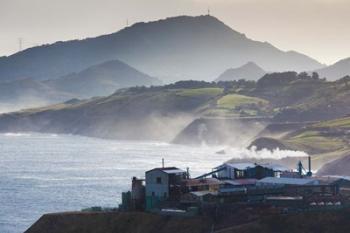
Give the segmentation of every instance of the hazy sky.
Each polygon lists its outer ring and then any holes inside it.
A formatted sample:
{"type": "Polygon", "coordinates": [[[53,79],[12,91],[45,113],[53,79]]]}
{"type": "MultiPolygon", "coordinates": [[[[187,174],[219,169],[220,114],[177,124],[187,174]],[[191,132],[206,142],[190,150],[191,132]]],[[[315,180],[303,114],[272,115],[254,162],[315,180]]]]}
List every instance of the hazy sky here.
{"type": "Polygon", "coordinates": [[[184,15],[194,15],[205,14],[209,6],[212,14],[234,29],[243,33],[252,39],[269,42],[282,50],[294,50],[304,53],[317,59],[321,62],[329,64],[350,56],[350,0],[0,0],[0,56],[7,55],[17,52],[19,47],[18,38],[23,38],[23,47],[27,48],[38,44],[49,43],[60,40],[66,40],[78,38],[92,37],[102,34],[114,32],[124,27],[128,18],[130,23],[141,21],[150,21],[171,16],[184,15]]]}

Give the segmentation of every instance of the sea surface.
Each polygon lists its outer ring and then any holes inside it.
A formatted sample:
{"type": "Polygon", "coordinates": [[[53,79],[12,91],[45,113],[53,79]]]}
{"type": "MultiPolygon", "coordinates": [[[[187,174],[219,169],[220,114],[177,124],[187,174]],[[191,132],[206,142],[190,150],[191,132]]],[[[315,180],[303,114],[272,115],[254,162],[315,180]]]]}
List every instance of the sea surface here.
{"type": "Polygon", "coordinates": [[[95,206],[110,207],[117,207],[121,199],[121,192],[130,190],[132,176],[144,177],[144,172],[155,167],[161,167],[163,157],[167,166],[175,166],[185,170],[189,166],[191,176],[195,177],[209,171],[213,168],[232,158],[280,158],[288,156],[303,156],[302,152],[282,151],[262,151],[258,152],[241,148],[210,147],[206,146],[194,147],[170,144],[162,142],[116,141],[69,135],[27,134],[6,133],[0,135],[0,233],[22,233],[42,215],[46,213],[78,210],[95,206]],[[226,153],[215,153],[225,148],[226,153]]]}
{"type": "Polygon", "coordinates": [[[214,153],[223,148],[207,147],[193,147],[174,145],[158,142],[115,141],[68,135],[26,134],[9,134],[0,134],[0,233],[22,233],[44,213],[79,210],[92,206],[117,207],[120,202],[122,192],[130,189],[131,176],[144,177],[144,171],[152,168],[161,166],[161,161],[164,157],[166,166],[176,166],[183,169],[189,168],[192,176],[200,175],[225,161],[231,158],[227,155],[214,153]]]}

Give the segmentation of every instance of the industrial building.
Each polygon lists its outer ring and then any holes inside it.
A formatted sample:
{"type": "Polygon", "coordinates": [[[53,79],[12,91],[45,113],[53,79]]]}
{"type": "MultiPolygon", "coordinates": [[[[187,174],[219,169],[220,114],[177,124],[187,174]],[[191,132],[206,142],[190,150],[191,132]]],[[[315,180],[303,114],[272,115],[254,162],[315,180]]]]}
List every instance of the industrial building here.
{"type": "Polygon", "coordinates": [[[310,158],[307,172],[299,162],[298,167],[295,171],[276,164],[238,163],[225,163],[219,166],[215,167],[212,171],[195,178],[190,178],[189,170],[185,171],[175,167],[167,167],[155,168],[145,172],[145,179],[138,179],[134,177],[132,180],[132,188],[131,192],[123,193],[123,202],[120,209],[131,210],[161,211],[166,209],[167,213],[171,213],[170,209],[180,210],[175,213],[187,213],[186,210],[202,210],[202,213],[210,213],[212,208],[218,209],[223,208],[227,211],[227,209],[248,206],[251,208],[255,206],[273,206],[277,208],[290,209],[296,208],[301,209],[320,207],[324,207],[323,203],[327,203],[327,206],[342,206],[348,202],[342,193],[346,192],[350,193],[350,181],[340,177],[316,177],[312,176],[310,158]]]}
{"type": "Polygon", "coordinates": [[[162,168],[157,168],[150,170],[145,173],[145,182],[146,186],[145,189],[146,205],[146,209],[149,210],[158,207],[162,201],[175,201],[180,199],[183,180],[187,178],[187,172],[175,167],[164,167],[162,168]]]}
{"type": "Polygon", "coordinates": [[[291,170],[280,165],[268,164],[245,163],[225,163],[215,168],[215,172],[217,173],[217,177],[221,179],[261,179],[265,177],[279,177],[282,172],[291,170]]]}

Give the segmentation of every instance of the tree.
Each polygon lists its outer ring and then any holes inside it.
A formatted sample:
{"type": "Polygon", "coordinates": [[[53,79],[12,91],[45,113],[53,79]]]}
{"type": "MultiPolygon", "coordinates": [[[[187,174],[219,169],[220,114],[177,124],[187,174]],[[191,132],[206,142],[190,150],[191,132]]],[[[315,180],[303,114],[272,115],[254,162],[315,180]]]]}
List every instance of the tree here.
{"type": "Polygon", "coordinates": [[[341,79],[342,83],[343,81],[345,85],[347,89],[348,89],[350,85],[349,86],[350,80],[350,76],[348,75],[344,77],[341,79]]]}
{"type": "Polygon", "coordinates": [[[312,79],[314,80],[318,80],[319,78],[319,74],[317,72],[313,72],[312,75],[312,79]]]}
{"type": "Polygon", "coordinates": [[[307,72],[302,72],[298,74],[298,78],[302,79],[302,80],[310,78],[309,77],[309,76],[307,72]]]}

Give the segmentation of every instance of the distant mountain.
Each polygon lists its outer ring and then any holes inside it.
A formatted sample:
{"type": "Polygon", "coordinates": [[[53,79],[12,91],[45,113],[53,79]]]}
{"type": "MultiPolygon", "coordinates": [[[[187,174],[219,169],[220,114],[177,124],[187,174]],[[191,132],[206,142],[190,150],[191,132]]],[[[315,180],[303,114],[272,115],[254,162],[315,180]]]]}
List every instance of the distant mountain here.
{"type": "Polygon", "coordinates": [[[17,80],[12,82],[8,82],[0,83],[0,112],[14,111],[25,108],[36,107],[42,106],[54,103],[61,102],[75,97],[69,93],[59,91],[39,81],[34,80],[30,79],[24,79],[22,80],[17,80]]]}
{"type": "Polygon", "coordinates": [[[229,81],[242,79],[251,80],[255,80],[255,81],[264,76],[266,73],[264,70],[253,62],[248,62],[248,63],[240,67],[236,68],[232,68],[227,70],[218,77],[215,81],[229,81]]]}
{"type": "Polygon", "coordinates": [[[328,79],[329,80],[336,80],[348,75],[350,76],[350,58],[348,58],[341,60],[334,64],[324,68],[315,71],[318,73],[319,73],[320,77],[324,77],[328,79]]]}
{"type": "Polygon", "coordinates": [[[0,57],[0,76],[2,81],[28,77],[38,80],[53,79],[83,70],[93,65],[116,59],[120,60],[143,72],[168,81],[190,79],[211,80],[228,67],[238,67],[250,61],[257,63],[266,71],[277,71],[292,70],[299,71],[319,69],[323,67],[318,61],[297,52],[284,52],[266,42],[260,42],[249,39],[245,35],[235,31],[216,18],[208,15],[195,17],[182,16],[146,23],[138,23],[112,34],[81,40],[62,42],[31,48],[7,57],[0,57]]]}
{"type": "Polygon", "coordinates": [[[30,78],[0,83],[0,112],[5,112],[18,110],[28,108],[38,107],[61,102],[76,98],[88,98],[96,96],[105,96],[114,93],[117,89],[135,86],[142,86],[161,85],[159,80],[141,72],[120,61],[114,60],[97,65],[92,66],[78,73],[73,73],[57,79],[43,81],[30,79],[30,78]]]}
{"type": "Polygon", "coordinates": [[[57,79],[45,81],[44,83],[54,89],[64,92],[71,93],[73,96],[81,98],[87,98],[95,96],[103,96],[110,95],[118,89],[127,87],[138,86],[160,85],[161,82],[157,79],[149,76],[118,60],[113,60],[97,65],[92,66],[78,73],[74,73],[57,79]]]}
{"type": "Polygon", "coordinates": [[[350,155],[345,155],[347,156],[342,157],[339,159],[337,159],[326,164],[316,173],[319,175],[331,175],[346,176],[350,176],[350,169],[349,171],[350,163],[350,155]]]}

